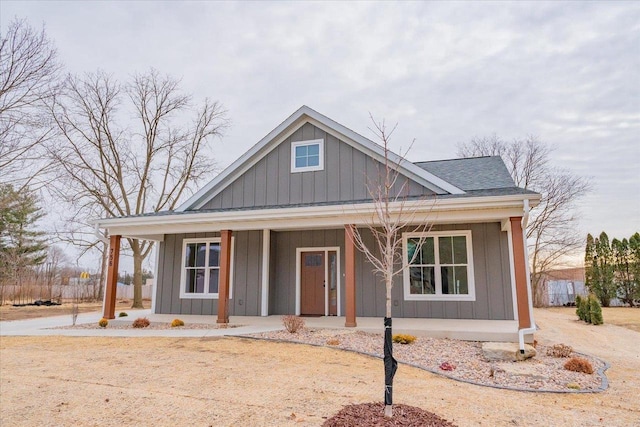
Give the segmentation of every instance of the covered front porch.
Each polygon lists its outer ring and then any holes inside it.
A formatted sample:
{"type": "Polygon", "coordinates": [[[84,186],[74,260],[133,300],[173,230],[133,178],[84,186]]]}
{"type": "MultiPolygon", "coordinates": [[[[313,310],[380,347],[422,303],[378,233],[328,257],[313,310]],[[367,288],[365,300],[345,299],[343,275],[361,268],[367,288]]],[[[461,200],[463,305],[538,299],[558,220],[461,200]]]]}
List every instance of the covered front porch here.
{"type": "MultiPolygon", "coordinates": [[[[518,341],[518,322],[513,320],[437,319],[411,318],[393,318],[393,329],[394,333],[414,335],[420,337],[447,338],[468,341],[488,341],[511,342],[518,341]]],[[[240,335],[266,331],[283,329],[282,315],[264,316],[229,316],[228,329],[218,330],[225,335],[240,335]]],[[[357,326],[351,327],[345,327],[345,316],[324,316],[320,317],[304,317],[306,327],[316,329],[344,329],[375,333],[383,333],[383,319],[376,317],[357,317],[357,326]]],[[[178,316],[186,324],[215,324],[217,320],[216,316],[199,315],[156,314],[150,313],[146,316],[153,322],[169,323],[178,316]]],[[[118,319],[113,322],[127,321],[118,319]]]]}
{"type": "MultiPolygon", "coordinates": [[[[321,294],[320,313],[328,317],[308,317],[307,324],[313,328],[360,327],[366,330],[381,331],[384,308],[384,291],[359,252],[355,248],[351,235],[353,228],[359,226],[354,215],[337,214],[333,211],[313,214],[300,211],[290,218],[280,209],[250,213],[252,220],[243,217],[244,212],[196,213],[172,215],[171,222],[165,217],[140,217],[104,220],[115,223],[103,226],[110,233],[109,266],[104,309],[105,318],[115,318],[115,284],[121,236],[157,241],[162,249],[156,261],[157,284],[152,307],[153,316],[204,318],[203,322],[234,323],[238,319],[261,319],[279,327],[282,314],[304,314],[304,267],[317,267],[322,276],[317,280],[321,294]],[[336,310],[332,296],[333,259],[337,260],[335,272],[336,282],[336,310]],[[186,254],[201,251],[207,254],[200,265],[186,254]],[[207,278],[200,283],[197,278],[189,282],[189,274],[201,270],[205,272],[192,275],[207,278]],[[309,254],[309,262],[302,262],[304,253],[309,254]],[[266,218],[256,220],[258,213],[266,218]]],[[[454,218],[442,217],[433,224],[432,231],[443,235],[464,229],[468,236],[469,260],[473,261],[476,293],[461,301],[448,298],[421,301],[408,298],[401,279],[397,277],[392,296],[392,312],[395,320],[394,331],[471,340],[515,341],[519,330],[533,326],[529,305],[522,216],[513,216],[518,208],[489,211],[479,222],[477,211],[469,223],[466,210],[454,218]]],[[[426,221],[431,217],[426,215],[415,220],[426,221]]]]}

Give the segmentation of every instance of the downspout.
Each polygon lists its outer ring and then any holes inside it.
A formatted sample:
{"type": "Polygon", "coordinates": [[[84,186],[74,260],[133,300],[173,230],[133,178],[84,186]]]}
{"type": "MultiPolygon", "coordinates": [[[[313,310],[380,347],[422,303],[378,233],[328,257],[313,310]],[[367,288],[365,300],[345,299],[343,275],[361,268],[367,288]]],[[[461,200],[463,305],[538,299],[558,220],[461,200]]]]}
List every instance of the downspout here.
{"type": "Polygon", "coordinates": [[[537,328],[534,321],[533,310],[531,284],[529,260],[528,247],[526,239],[526,229],[528,225],[530,209],[529,200],[524,198],[523,207],[524,214],[522,220],[522,227],[524,247],[526,279],[529,310],[530,326],[527,328],[523,328],[518,331],[520,353],[524,355],[525,351],[524,334],[532,334],[536,332],[537,328]]]}

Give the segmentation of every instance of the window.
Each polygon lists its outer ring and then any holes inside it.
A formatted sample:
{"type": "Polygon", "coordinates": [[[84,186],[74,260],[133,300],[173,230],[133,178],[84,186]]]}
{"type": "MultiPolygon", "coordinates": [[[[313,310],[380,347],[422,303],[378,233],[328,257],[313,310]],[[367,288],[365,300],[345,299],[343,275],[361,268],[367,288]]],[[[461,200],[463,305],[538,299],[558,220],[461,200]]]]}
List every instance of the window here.
{"type": "MultiPolygon", "coordinates": [[[[182,276],[180,294],[180,298],[218,298],[220,267],[220,238],[209,238],[207,239],[184,239],[182,262],[182,276]]],[[[230,281],[230,298],[232,293],[231,279],[230,281]]],[[[232,237],[231,252],[233,254],[233,239],[232,237]]],[[[231,268],[231,275],[234,269],[231,268]]]]}
{"type": "Polygon", "coordinates": [[[471,301],[475,300],[475,294],[471,245],[471,231],[447,231],[422,234],[416,233],[407,233],[403,236],[404,262],[410,265],[403,272],[405,300],[442,300],[471,301]]]}
{"type": "Polygon", "coordinates": [[[324,142],[321,138],[317,140],[313,140],[292,142],[291,147],[291,172],[319,171],[324,169],[324,142]]]}

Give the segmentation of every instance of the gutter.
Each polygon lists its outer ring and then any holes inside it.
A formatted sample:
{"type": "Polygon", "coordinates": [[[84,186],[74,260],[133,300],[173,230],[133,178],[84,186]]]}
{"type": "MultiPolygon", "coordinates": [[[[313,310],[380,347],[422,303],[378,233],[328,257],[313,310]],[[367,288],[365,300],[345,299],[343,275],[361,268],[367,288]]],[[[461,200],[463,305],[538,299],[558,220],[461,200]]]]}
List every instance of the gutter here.
{"type": "Polygon", "coordinates": [[[524,198],[523,207],[524,214],[522,220],[522,226],[524,247],[526,275],[529,312],[530,327],[519,329],[518,333],[520,354],[525,354],[524,334],[532,334],[536,332],[537,328],[533,315],[532,295],[531,286],[529,259],[528,246],[526,240],[526,229],[528,225],[530,210],[529,200],[524,198]]]}

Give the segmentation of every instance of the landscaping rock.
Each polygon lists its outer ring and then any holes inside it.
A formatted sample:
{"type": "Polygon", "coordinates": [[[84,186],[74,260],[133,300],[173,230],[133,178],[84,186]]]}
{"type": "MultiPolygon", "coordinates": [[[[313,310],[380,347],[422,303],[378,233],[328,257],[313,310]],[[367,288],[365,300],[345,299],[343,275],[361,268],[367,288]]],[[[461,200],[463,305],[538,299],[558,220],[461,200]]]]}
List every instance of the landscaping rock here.
{"type": "Polygon", "coordinates": [[[536,350],[532,345],[525,344],[525,353],[521,355],[518,343],[494,342],[486,342],[482,344],[483,356],[490,361],[519,361],[528,359],[536,355],[536,350]]]}
{"type": "Polygon", "coordinates": [[[549,376],[544,374],[546,373],[542,365],[525,363],[525,364],[504,363],[500,363],[495,367],[501,370],[505,373],[512,376],[518,376],[527,378],[532,380],[541,381],[549,381],[549,376]]]}

